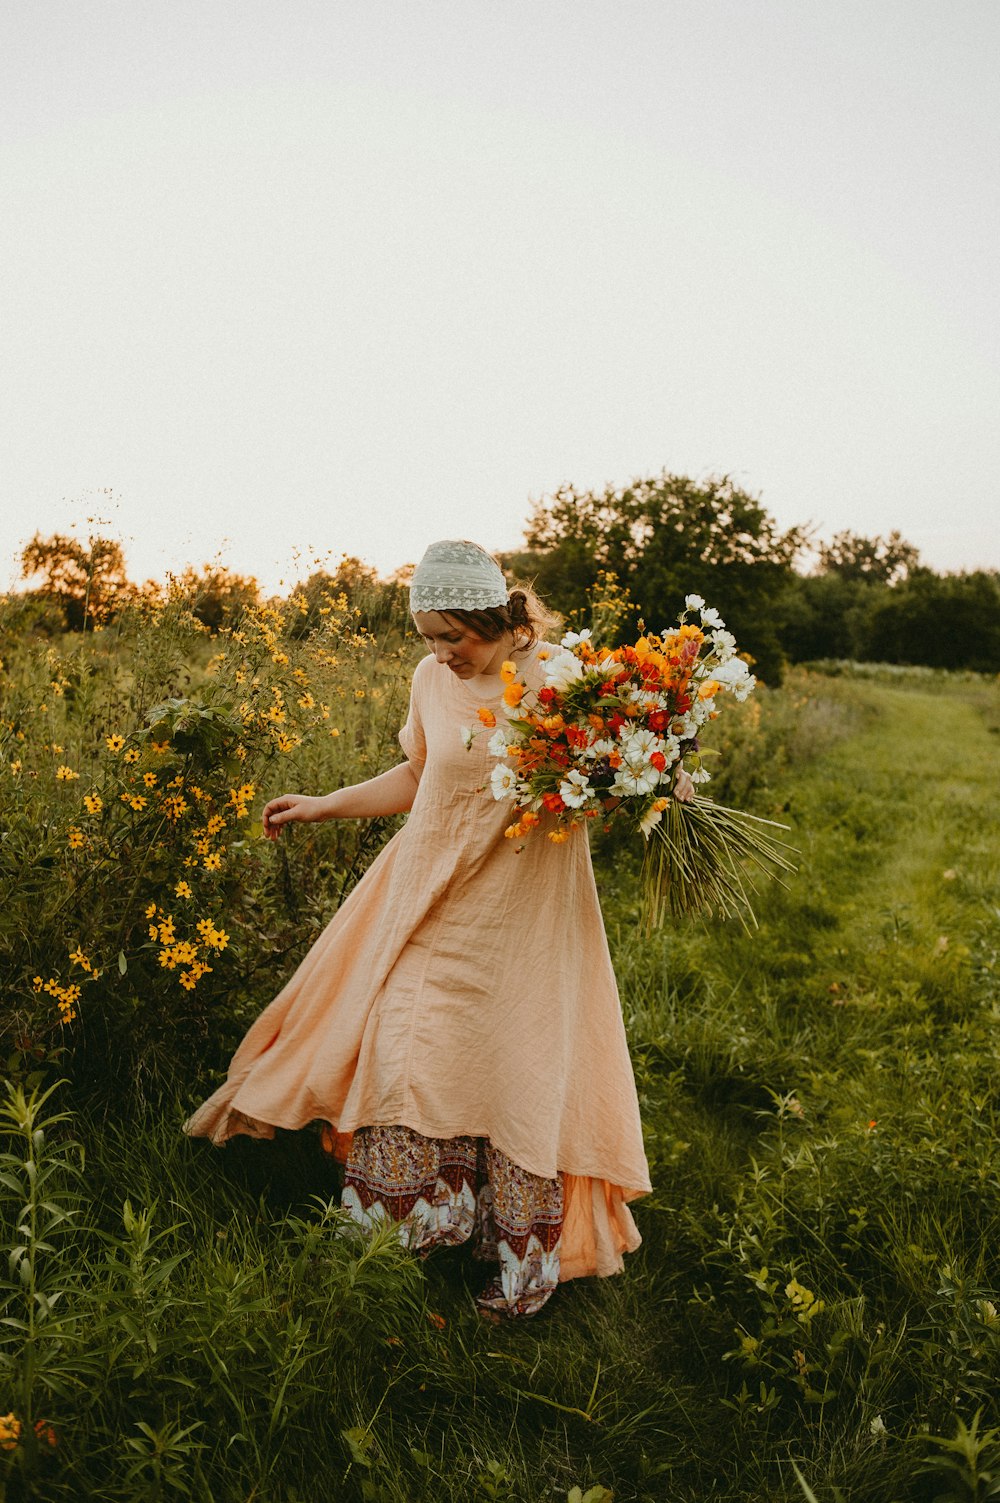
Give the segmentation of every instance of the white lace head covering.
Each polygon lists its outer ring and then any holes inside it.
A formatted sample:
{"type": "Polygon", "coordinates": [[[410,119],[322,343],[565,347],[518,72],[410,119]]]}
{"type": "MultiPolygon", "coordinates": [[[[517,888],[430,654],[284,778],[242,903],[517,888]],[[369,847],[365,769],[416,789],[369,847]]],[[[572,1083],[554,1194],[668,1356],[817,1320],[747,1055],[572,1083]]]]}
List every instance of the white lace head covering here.
{"type": "Polygon", "coordinates": [[[430,544],[414,571],[410,586],[410,612],[462,610],[481,610],[508,604],[508,587],[502,571],[491,555],[478,545],[466,540],[443,540],[430,544]]]}

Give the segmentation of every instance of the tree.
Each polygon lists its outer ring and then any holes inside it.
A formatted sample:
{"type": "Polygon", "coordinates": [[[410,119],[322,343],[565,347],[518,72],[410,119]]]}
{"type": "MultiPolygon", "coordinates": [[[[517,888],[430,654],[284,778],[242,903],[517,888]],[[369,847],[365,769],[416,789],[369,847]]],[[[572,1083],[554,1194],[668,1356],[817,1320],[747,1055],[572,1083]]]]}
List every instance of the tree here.
{"type": "Polygon", "coordinates": [[[256,578],[237,574],[221,564],[203,564],[199,570],[189,565],[180,575],[171,577],[171,592],[186,602],[193,615],[215,634],[223,625],[230,626],[246,608],[258,604],[260,600],[260,591],[256,578]]]}
{"type": "Polygon", "coordinates": [[[512,565],[535,578],[540,592],[565,614],[575,610],[592,590],[601,571],[613,571],[636,604],[636,612],[654,631],[676,620],[687,593],[698,592],[723,615],[763,677],[774,683],[780,676],[782,654],[778,634],[782,599],[807,534],[799,527],[783,532],[759,501],[724,475],[699,480],[664,472],[658,476],[600,492],[580,492],[570,485],[535,503],[526,531],[527,552],[511,556],[512,565]]]}
{"type": "Polygon", "coordinates": [[[893,584],[909,576],[919,564],[919,550],[904,540],[899,532],[893,530],[886,539],[879,536],[868,538],[845,530],[836,534],[829,544],[821,544],[819,548],[820,573],[835,574],[845,579],[876,583],[893,584]]]}
{"type": "Polygon", "coordinates": [[[107,616],[118,599],[133,592],[127,576],[124,555],[120,544],[112,539],[91,536],[86,546],[77,539],[59,534],[44,538],[37,532],[21,552],[21,578],[28,580],[40,575],[43,581],[31,592],[41,597],[57,601],[63,612],[66,628],[75,631],[83,630],[107,616]]]}

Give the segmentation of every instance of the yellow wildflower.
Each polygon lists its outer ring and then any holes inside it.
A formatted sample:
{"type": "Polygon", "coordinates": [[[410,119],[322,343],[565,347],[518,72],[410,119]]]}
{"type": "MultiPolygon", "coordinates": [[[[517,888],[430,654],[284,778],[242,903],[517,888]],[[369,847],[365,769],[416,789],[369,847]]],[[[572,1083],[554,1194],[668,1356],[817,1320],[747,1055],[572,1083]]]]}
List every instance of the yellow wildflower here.
{"type": "Polygon", "coordinates": [[[515,681],[517,674],[517,668],[514,662],[507,660],[502,663],[500,671],[500,678],[506,684],[510,684],[515,681]]]}
{"type": "Polygon", "coordinates": [[[565,843],[569,838],[569,832],[565,830],[554,830],[547,833],[547,838],[554,843],[565,843]]]}
{"type": "Polygon", "coordinates": [[[220,853],[216,852],[211,852],[204,857],[203,865],[206,869],[215,871],[220,869],[222,864],[222,858],[220,853]]]}
{"type": "Polygon", "coordinates": [[[123,761],[128,764],[133,764],[139,760],[140,754],[137,748],[130,748],[124,755],[123,761]]]}
{"type": "Polygon", "coordinates": [[[121,751],[125,745],[125,738],[119,734],[114,734],[105,738],[108,749],[114,753],[121,751]]]}
{"type": "Polygon", "coordinates": [[[69,829],[67,837],[70,848],[75,850],[84,848],[86,844],[86,838],[82,830],[74,826],[69,829]]]}
{"type": "Polygon", "coordinates": [[[174,891],[176,896],[184,898],[190,898],[193,896],[191,887],[186,880],[179,880],[175,885],[174,891]]]}
{"type": "Polygon", "coordinates": [[[150,902],[145,910],[145,916],[147,919],[151,918],[155,915],[157,908],[156,902],[150,902]]]}
{"type": "Polygon", "coordinates": [[[0,1416],[0,1449],[10,1451],[15,1449],[19,1441],[22,1427],[21,1421],[11,1412],[4,1416],[0,1416]]]}
{"type": "Polygon", "coordinates": [[[89,794],[84,796],[84,803],[86,810],[89,814],[96,814],[100,813],[103,807],[103,802],[100,796],[95,794],[89,794]]]}
{"type": "Polygon", "coordinates": [[[140,811],[146,807],[147,799],[141,795],[133,795],[129,800],[129,805],[133,811],[140,811]]]}
{"type": "Polygon", "coordinates": [[[78,948],[69,954],[69,958],[72,963],[80,965],[83,969],[89,972],[93,969],[92,964],[82,949],[78,948]]]}
{"type": "Polygon", "coordinates": [[[157,774],[151,771],[147,771],[143,776],[143,782],[147,788],[154,788],[157,784],[157,774]]]}
{"type": "Polygon", "coordinates": [[[57,769],[56,776],[57,780],[66,781],[74,780],[79,778],[80,774],[69,767],[70,766],[62,765],[57,769]]]}

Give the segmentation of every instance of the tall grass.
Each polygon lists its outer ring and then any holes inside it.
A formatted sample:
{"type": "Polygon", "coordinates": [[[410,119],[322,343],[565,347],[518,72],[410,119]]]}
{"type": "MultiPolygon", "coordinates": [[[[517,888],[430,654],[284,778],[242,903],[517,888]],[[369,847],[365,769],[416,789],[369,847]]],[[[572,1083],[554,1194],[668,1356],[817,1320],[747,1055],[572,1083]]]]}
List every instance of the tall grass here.
{"type": "Polygon", "coordinates": [[[386,832],[326,824],[277,849],[253,836],[261,801],[286,786],[316,789],[359,778],[394,760],[406,642],[362,635],[342,612],[316,637],[296,637],[291,616],[250,618],[230,637],[208,640],[177,608],[84,641],[6,639],[2,753],[5,1009],[9,1077],[0,1127],[0,1489],[10,1499],[193,1499],[287,1503],[504,1499],[639,1503],[815,1499],[881,1503],[990,1496],[998,1455],[1000,1172],[998,1161],[997,857],[991,822],[997,687],[984,680],[791,675],[787,685],[719,723],[725,755],[712,792],[792,825],[804,869],[760,898],[755,938],[719,922],[686,923],[650,937],[638,930],[637,860],[613,835],[596,847],[598,876],[631,1041],[655,1192],[635,1206],[644,1241],[620,1279],[567,1284],[536,1321],[497,1329],[476,1317],[477,1272],[460,1249],[416,1262],[388,1234],[360,1239],[338,1211],[335,1173],[310,1131],[218,1151],[183,1138],[179,1126],[254,1011],[271,997],[386,832]],[[161,960],[167,915],[179,942],[197,928],[175,886],[188,881],[192,913],[229,937],[190,992],[161,960]],[[165,821],[157,802],[178,775],[191,815],[165,821]],[[121,800],[150,770],[158,776],[141,811],[121,800]],[[224,821],[208,839],[218,870],[197,849],[213,809],[224,821]]]}

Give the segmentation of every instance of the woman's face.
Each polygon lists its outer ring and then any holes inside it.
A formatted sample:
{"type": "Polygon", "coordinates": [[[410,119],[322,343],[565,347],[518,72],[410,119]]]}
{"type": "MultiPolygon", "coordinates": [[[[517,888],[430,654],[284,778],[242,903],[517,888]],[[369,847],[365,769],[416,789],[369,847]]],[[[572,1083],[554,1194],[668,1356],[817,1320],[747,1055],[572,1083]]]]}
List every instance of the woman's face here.
{"type": "Polygon", "coordinates": [[[446,666],[458,677],[465,679],[498,673],[502,664],[510,655],[513,643],[512,634],[507,634],[495,641],[477,636],[457,618],[436,611],[422,612],[413,612],[414,624],[429,650],[433,652],[438,663],[446,666]]]}

